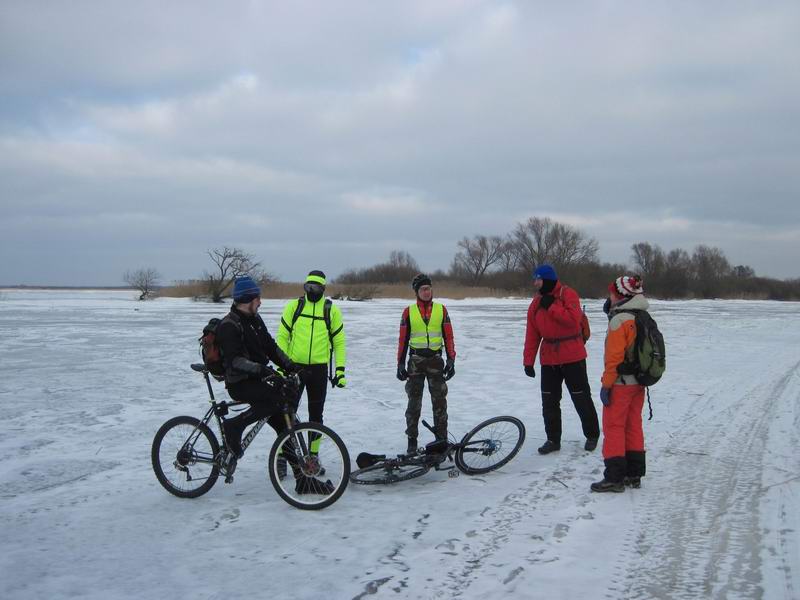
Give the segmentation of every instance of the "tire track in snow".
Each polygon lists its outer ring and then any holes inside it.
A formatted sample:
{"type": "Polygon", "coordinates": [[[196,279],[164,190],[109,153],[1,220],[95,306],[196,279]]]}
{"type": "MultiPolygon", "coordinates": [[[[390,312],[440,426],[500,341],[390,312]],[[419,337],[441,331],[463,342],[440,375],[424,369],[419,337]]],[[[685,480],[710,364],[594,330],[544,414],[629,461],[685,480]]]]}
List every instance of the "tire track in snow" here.
{"type": "MultiPolygon", "coordinates": [[[[576,469],[573,455],[568,464],[557,464],[551,476],[535,478],[492,505],[476,508],[462,535],[442,539],[433,543],[418,540],[420,531],[409,531],[411,540],[394,547],[389,555],[378,559],[378,566],[366,570],[373,578],[365,584],[360,597],[366,594],[382,597],[396,597],[402,590],[421,598],[452,598],[471,597],[471,587],[477,580],[499,582],[504,586],[512,585],[530,564],[559,561],[558,555],[548,556],[549,541],[558,541],[566,536],[570,529],[570,521],[560,517],[556,522],[548,517],[561,509],[564,495],[573,493],[557,480],[569,480],[576,469]],[[511,537],[521,531],[525,531],[526,539],[536,543],[524,556],[503,555],[511,537]],[[424,581],[417,576],[413,581],[408,573],[410,564],[421,561],[430,566],[435,563],[434,571],[440,574],[435,580],[424,581]],[[404,560],[397,559],[401,555],[415,557],[404,560]]],[[[581,513],[573,518],[594,518],[591,514],[587,516],[582,508],[589,502],[583,502],[579,507],[581,513]]],[[[417,522],[424,530],[429,514],[422,514],[417,522]]]]}
{"type": "MultiPolygon", "coordinates": [[[[762,532],[759,520],[759,508],[766,441],[778,408],[777,399],[782,398],[789,383],[800,367],[799,362],[770,385],[758,384],[719,414],[713,413],[705,418],[719,419],[713,426],[703,425],[695,415],[679,429],[692,444],[698,444],[703,451],[689,457],[673,454],[666,460],[659,460],[659,470],[672,476],[654,479],[655,486],[670,486],[685,490],[683,503],[671,503],[675,493],[657,493],[647,509],[641,537],[637,544],[641,558],[629,569],[629,599],[670,597],[675,598],[762,598],[761,563],[762,532]],[[702,461],[701,468],[692,468],[688,461],[702,461]]],[[[726,387],[736,390],[741,382],[737,381],[726,387]]],[[[726,388],[716,393],[717,398],[730,391],[726,388]]]]}

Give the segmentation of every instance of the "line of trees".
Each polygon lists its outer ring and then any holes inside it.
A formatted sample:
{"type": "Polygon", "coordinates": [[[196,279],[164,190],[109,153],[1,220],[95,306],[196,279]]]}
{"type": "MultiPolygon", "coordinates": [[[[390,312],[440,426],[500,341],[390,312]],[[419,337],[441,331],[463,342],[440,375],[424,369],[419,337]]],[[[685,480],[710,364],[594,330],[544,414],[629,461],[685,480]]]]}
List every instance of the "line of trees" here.
{"type": "MultiPolygon", "coordinates": [[[[508,293],[530,294],[531,274],[537,265],[547,263],[554,266],[560,278],[586,297],[604,297],[610,281],[624,273],[641,275],[648,295],[661,298],[757,298],[781,300],[800,300],[800,279],[782,280],[760,277],[747,265],[731,265],[721,249],[699,244],[691,254],[680,248],[665,251],[657,245],[645,241],[632,244],[630,265],[601,262],[598,257],[599,243],[579,229],[547,218],[533,217],[517,224],[506,236],[477,235],[458,240],[456,253],[447,271],[437,270],[429,274],[437,281],[502,290],[508,293]]],[[[229,297],[234,279],[247,274],[263,285],[276,282],[277,278],[264,270],[254,256],[238,248],[227,246],[206,251],[213,267],[196,280],[184,283],[198,290],[197,296],[219,303],[229,297]]],[[[393,250],[386,261],[367,268],[345,270],[334,283],[374,290],[376,285],[397,283],[408,284],[420,270],[418,263],[407,251],[393,250]]],[[[154,296],[161,276],[154,267],[125,272],[124,281],[140,291],[140,301],[154,296]]]]}
{"type": "MultiPolygon", "coordinates": [[[[622,273],[635,273],[642,276],[647,294],[661,298],[733,298],[800,299],[800,279],[782,281],[776,279],[757,277],[753,269],[745,265],[732,266],[721,249],[699,244],[691,254],[680,248],[668,251],[648,242],[638,242],[632,245],[630,265],[601,262],[598,257],[599,243],[577,228],[547,218],[533,217],[519,224],[505,236],[476,235],[462,238],[448,271],[439,270],[431,274],[436,280],[522,293],[530,293],[531,275],[536,266],[543,263],[553,264],[561,278],[586,297],[601,297],[606,295],[607,284],[622,273]]],[[[343,284],[393,283],[408,283],[419,270],[416,260],[406,252],[396,250],[391,253],[388,261],[368,268],[346,270],[336,281],[343,284]]]]}

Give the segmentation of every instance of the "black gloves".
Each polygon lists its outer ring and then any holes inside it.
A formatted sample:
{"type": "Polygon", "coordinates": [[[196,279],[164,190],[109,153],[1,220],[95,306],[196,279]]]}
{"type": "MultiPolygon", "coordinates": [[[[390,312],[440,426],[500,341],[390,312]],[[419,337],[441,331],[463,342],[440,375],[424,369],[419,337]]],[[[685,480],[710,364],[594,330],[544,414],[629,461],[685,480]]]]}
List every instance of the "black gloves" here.
{"type": "Polygon", "coordinates": [[[261,371],[259,375],[262,379],[263,378],[269,377],[275,374],[276,372],[271,366],[264,364],[261,365],[261,371]]]}
{"type": "Polygon", "coordinates": [[[603,308],[603,312],[607,315],[609,314],[611,306],[611,299],[607,298],[604,303],[603,308]]]}
{"type": "Polygon", "coordinates": [[[546,310],[552,305],[555,300],[554,296],[549,294],[541,295],[541,298],[539,306],[546,310]]]}
{"type": "Polygon", "coordinates": [[[340,367],[336,366],[336,373],[332,380],[332,385],[339,388],[344,388],[346,385],[345,371],[345,367],[340,367]]]}
{"type": "Polygon", "coordinates": [[[294,362],[288,359],[287,360],[284,367],[283,366],[283,371],[287,374],[292,374],[298,372],[300,369],[298,365],[294,362]]]}
{"type": "Polygon", "coordinates": [[[397,371],[396,375],[398,380],[402,381],[406,381],[408,378],[408,373],[403,363],[402,362],[397,364],[397,371]]]}
{"type": "Polygon", "coordinates": [[[535,378],[535,370],[533,365],[524,365],[524,371],[527,376],[533,378],[535,378]]]}
{"type": "Polygon", "coordinates": [[[444,367],[443,372],[444,380],[447,381],[451,379],[455,375],[454,363],[454,359],[448,358],[444,367]]]}

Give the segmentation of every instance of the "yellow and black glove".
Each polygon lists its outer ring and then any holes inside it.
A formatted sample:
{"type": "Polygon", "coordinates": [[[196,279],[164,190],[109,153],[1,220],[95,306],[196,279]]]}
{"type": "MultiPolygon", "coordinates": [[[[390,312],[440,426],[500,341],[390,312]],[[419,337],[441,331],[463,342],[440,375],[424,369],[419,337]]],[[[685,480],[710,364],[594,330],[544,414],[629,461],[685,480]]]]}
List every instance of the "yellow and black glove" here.
{"type": "Polygon", "coordinates": [[[340,367],[336,366],[336,373],[332,380],[332,386],[340,388],[346,388],[345,367],[340,367]]]}

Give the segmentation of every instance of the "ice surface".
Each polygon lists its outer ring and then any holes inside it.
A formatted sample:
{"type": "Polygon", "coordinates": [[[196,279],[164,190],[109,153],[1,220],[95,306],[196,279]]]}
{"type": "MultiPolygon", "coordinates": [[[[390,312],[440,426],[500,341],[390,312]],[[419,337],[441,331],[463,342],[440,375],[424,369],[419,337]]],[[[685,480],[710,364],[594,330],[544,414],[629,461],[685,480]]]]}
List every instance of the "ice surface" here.
{"type": "MultiPolygon", "coordinates": [[[[137,303],[132,292],[5,290],[0,298],[0,396],[6,421],[0,431],[0,598],[10,598],[483,598],[800,598],[800,343],[800,303],[733,301],[653,302],[653,312],[668,342],[668,373],[651,391],[655,418],[645,426],[649,470],[641,489],[613,495],[591,495],[588,484],[602,476],[601,452],[585,453],[578,419],[567,396],[562,404],[564,438],[561,452],[541,458],[534,450],[543,440],[538,382],[523,375],[521,361],[526,299],[446,301],[454,323],[458,358],[449,396],[450,432],[459,437],[483,419],[500,414],[516,415],[526,423],[529,437],[519,456],[499,471],[484,476],[449,479],[443,471],[389,487],[350,487],[338,503],[322,512],[297,511],[282,501],[270,486],[264,464],[274,436],[265,428],[237,470],[234,485],[219,484],[203,498],[183,501],[164,492],[151,471],[149,456],[151,440],[161,423],[178,414],[201,416],[208,404],[203,380],[187,366],[197,360],[197,339],[207,319],[225,312],[225,307],[174,298],[137,303]]],[[[404,450],[404,391],[394,375],[398,323],[404,300],[341,303],[348,339],[348,389],[330,391],[324,418],[344,439],[353,457],[362,451],[394,453],[404,450]]],[[[599,300],[586,301],[594,335],[588,344],[590,381],[599,382],[605,321],[599,300]]],[[[265,300],[261,311],[271,331],[276,327],[283,302],[265,300]]],[[[431,418],[428,399],[422,415],[431,418]]]]}

